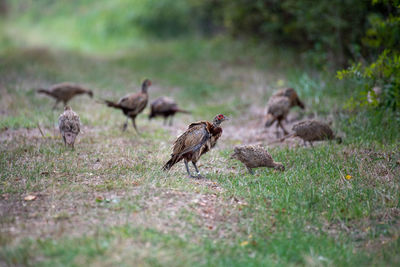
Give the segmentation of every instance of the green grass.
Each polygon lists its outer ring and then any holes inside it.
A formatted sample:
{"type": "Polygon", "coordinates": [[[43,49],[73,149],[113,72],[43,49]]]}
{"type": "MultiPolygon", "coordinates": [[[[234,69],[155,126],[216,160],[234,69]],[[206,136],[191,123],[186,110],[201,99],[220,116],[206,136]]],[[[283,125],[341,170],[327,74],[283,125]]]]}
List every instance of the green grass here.
{"type": "MultiPolygon", "coordinates": [[[[39,6],[33,5],[31,11],[6,21],[0,35],[3,42],[0,48],[0,94],[0,204],[1,210],[0,263],[7,265],[67,266],[130,265],[134,262],[141,266],[244,266],[321,265],[334,266],[379,265],[395,266],[399,264],[399,243],[400,126],[398,114],[391,111],[379,112],[368,110],[347,111],[344,104],[353,93],[351,85],[337,81],[334,74],[304,66],[293,51],[219,37],[208,39],[194,37],[162,41],[142,37],[134,28],[129,35],[120,34],[103,43],[98,32],[86,35],[91,23],[99,18],[91,1],[80,1],[82,17],[88,24],[79,30],[68,13],[74,10],[71,5],[53,4],[47,14],[31,26],[32,17],[41,13],[39,6]],[[308,106],[304,112],[292,111],[301,118],[312,116],[331,121],[335,131],[345,139],[341,145],[327,142],[311,147],[281,145],[268,148],[275,160],[285,164],[286,172],[276,172],[270,169],[259,169],[251,176],[242,164],[229,158],[234,145],[263,130],[261,111],[274,89],[287,86],[294,87],[308,106]],[[211,118],[219,112],[231,117],[216,148],[201,158],[199,168],[207,177],[199,181],[187,178],[181,162],[168,173],[160,170],[170,154],[170,147],[176,136],[192,121],[211,118]],[[162,120],[148,121],[146,114],[138,116],[137,124],[142,133],[139,137],[129,124],[128,132],[121,132],[120,128],[125,119],[119,111],[109,109],[94,101],[101,99],[117,99],[128,92],[135,91],[144,77],[152,78],[154,85],[150,89],[150,99],[163,95],[173,96],[182,107],[192,111],[192,115],[177,115],[174,127],[161,127],[162,120]],[[52,111],[53,100],[36,94],[33,89],[67,80],[83,83],[95,91],[95,100],[84,96],[73,99],[70,104],[79,115],[84,126],[74,152],[64,147],[57,131],[57,120],[62,108],[52,111]],[[36,201],[23,201],[24,197],[31,194],[37,196],[36,201]],[[51,41],[60,35],[60,28],[65,29],[63,38],[51,41]],[[38,123],[44,133],[44,138],[39,132],[38,123]],[[231,134],[244,129],[239,136],[231,134]]],[[[271,140],[260,140],[265,145],[271,140]]]]}

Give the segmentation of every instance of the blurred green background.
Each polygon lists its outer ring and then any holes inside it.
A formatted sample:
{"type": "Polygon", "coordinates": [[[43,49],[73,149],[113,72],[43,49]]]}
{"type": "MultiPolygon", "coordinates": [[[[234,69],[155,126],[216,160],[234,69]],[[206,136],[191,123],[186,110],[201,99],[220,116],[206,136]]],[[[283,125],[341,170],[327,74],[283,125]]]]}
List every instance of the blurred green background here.
{"type": "MultiPolygon", "coordinates": [[[[137,0],[94,1],[86,0],[62,1],[39,0],[35,1],[1,0],[1,19],[0,48],[4,49],[11,46],[44,46],[52,48],[101,55],[116,54],[151,47],[154,43],[167,44],[177,40],[186,40],[187,47],[176,47],[179,53],[192,56],[205,47],[201,42],[219,40],[220,46],[231,46],[240,39],[242,45],[256,57],[261,53],[271,53],[276,54],[276,50],[291,51],[286,53],[280,53],[277,61],[295,62],[299,67],[326,71],[334,76],[337,70],[345,69],[340,78],[355,80],[359,89],[351,106],[362,105],[382,106],[399,109],[399,66],[398,62],[400,42],[399,11],[399,1],[379,0],[362,1],[354,0],[343,1],[339,0],[330,1],[288,0],[283,1],[267,0],[250,1],[246,0],[190,0],[186,1],[160,0],[141,1],[137,0]],[[384,90],[379,102],[367,103],[365,96],[374,86],[379,86],[384,90]]],[[[217,58],[221,50],[210,49],[200,52],[192,60],[199,60],[204,53],[215,51],[217,58]]]]}

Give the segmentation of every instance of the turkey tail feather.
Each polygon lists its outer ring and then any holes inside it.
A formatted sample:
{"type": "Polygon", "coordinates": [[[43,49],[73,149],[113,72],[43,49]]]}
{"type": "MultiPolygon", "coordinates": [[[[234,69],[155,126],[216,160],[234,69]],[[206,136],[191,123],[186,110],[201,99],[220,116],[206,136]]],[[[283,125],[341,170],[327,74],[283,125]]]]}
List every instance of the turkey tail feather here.
{"type": "Polygon", "coordinates": [[[173,155],[169,161],[162,167],[162,170],[166,171],[168,170],[174,165],[182,159],[182,158],[179,157],[179,155],[173,155]]]}
{"type": "Polygon", "coordinates": [[[104,102],[108,107],[119,108],[121,107],[116,103],[112,102],[114,101],[104,100],[104,102]]]}
{"type": "Polygon", "coordinates": [[[181,109],[177,108],[179,109],[176,109],[176,113],[177,112],[188,114],[191,114],[191,112],[186,110],[181,109]]]}
{"type": "Polygon", "coordinates": [[[51,95],[50,91],[46,89],[41,89],[43,88],[35,90],[39,93],[50,95],[51,95]]]}

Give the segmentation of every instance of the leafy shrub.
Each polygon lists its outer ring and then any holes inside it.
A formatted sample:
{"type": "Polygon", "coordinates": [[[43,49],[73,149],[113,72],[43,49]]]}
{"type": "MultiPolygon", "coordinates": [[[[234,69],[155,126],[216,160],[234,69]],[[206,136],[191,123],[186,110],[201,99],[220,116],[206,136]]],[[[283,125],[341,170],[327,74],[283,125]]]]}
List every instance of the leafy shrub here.
{"type": "MultiPolygon", "coordinates": [[[[348,104],[352,105],[369,106],[390,108],[397,111],[400,107],[400,5],[390,1],[381,1],[381,2],[390,3],[390,14],[386,17],[378,16],[374,15],[369,18],[370,24],[370,28],[366,30],[366,34],[362,41],[371,51],[370,55],[378,54],[377,58],[373,59],[371,63],[366,63],[362,62],[354,63],[348,69],[337,72],[337,77],[340,79],[348,78],[356,81],[360,93],[359,97],[348,104]]],[[[375,0],[374,3],[380,2],[375,0]]]]}

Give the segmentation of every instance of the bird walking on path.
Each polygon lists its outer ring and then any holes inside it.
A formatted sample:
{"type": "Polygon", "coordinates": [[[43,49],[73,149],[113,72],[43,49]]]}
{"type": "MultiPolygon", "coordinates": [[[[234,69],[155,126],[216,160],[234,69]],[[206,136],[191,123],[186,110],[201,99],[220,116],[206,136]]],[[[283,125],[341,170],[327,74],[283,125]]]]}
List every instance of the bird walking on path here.
{"type": "Polygon", "coordinates": [[[187,130],[176,139],[173,146],[173,152],[169,161],[163,166],[163,170],[169,170],[174,165],[183,159],[189,177],[198,178],[202,178],[196,165],[196,164],[202,155],[206,153],[215,146],[223,131],[220,126],[222,122],[229,119],[221,113],[214,118],[212,123],[205,121],[201,121],[190,124],[187,130]],[[190,172],[188,164],[191,160],[197,174],[196,176],[192,175],[190,172]]]}
{"type": "Polygon", "coordinates": [[[273,96],[284,96],[288,98],[289,98],[290,104],[290,108],[295,107],[293,106],[298,106],[302,109],[305,109],[305,106],[298,96],[297,92],[292,88],[287,88],[278,91],[273,94],[273,96]]]}
{"type": "Polygon", "coordinates": [[[66,145],[71,146],[74,150],[74,146],[75,140],[77,136],[80,132],[80,119],[77,113],[74,112],[69,106],[65,106],[64,111],[59,117],[59,129],[64,142],[65,147],[66,145]]]}
{"type": "Polygon", "coordinates": [[[253,168],[263,167],[274,168],[275,170],[284,171],[285,169],[284,164],[274,161],[272,157],[267,150],[259,146],[248,145],[250,146],[238,146],[234,148],[234,152],[231,156],[232,159],[236,159],[242,162],[246,167],[251,174],[254,174],[253,168]]]}
{"type": "Polygon", "coordinates": [[[148,89],[151,84],[151,80],[147,79],[142,82],[141,92],[129,94],[123,97],[117,102],[110,101],[105,99],[104,102],[109,107],[110,107],[122,110],[127,119],[123,126],[123,132],[127,129],[128,124],[128,120],[131,119],[133,126],[137,133],[139,133],[136,125],[135,120],[138,114],[139,114],[144,110],[147,105],[148,101],[148,89]]]}
{"type": "Polygon", "coordinates": [[[285,128],[282,123],[283,120],[285,120],[289,112],[290,106],[290,102],[288,98],[284,96],[277,96],[275,97],[271,97],[268,103],[268,107],[265,126],[270,127],[276,120],[277,122],[277,127],[279,127],[283,130],[284,134],[288,134],[288,132],[285,128]]]}
{"type": "Polygon", "coordinates": [[[342,138],[336,136],[331,128],[328,124],[319,121],[313,120],[308,120],[295,124],[292,129],[295,132],[284,137],[279,141],[283,142],[286,138],[293,137],[297,137],[301,138],[306,146],[306,142],[309,142],[312,147],[313,145],[312,141],[335,140],[339,143],[342,143],[342,138]]]}
{"type": "Polygon", "coordinates": [[[276,120],[277,124],[277,128],[280,127],[283,131],[286,136],[289,132],[285,128],[282,123],[286,119],[291,107],[298,106],[303,109],[305,108],[304,104],[299,98],[296,92],[293,88],[288,88],[286,89],[280,90],[273,94],[270,98],[267,104],[267,113],[265,126],[270,127],[276,120]]]}
{"type": "Polygon", "coordinates": [[[56,101],[53,107],[53,109],[55,109],[60,101],[62,101],[65,107],[71,99],[77,95],[84,94],[88,94],[91,98],[93,97],[93,93],[91,90],[84,87],[80,85],[68,82],[64,82],[64,83],[55,84],[48,89],[42,88],[37,89],[37,92],[40,93],[45,94],[49,96],[54,98],[56,101]]]}
{"type": "Polygon", "coordinates": [[[163,96],[156,99],[151,103],[151,112],[149,115],[149,120],[155,117],[159,116],[163,116],[164,118],[164,125],[166,125],[168,118],[170,116],[170,120],[169,124],[171,127],[174,115],[178,112],[185,113],[190,113],[190,112],[179,108],[176,102],[171,98],[163,96]]]}

